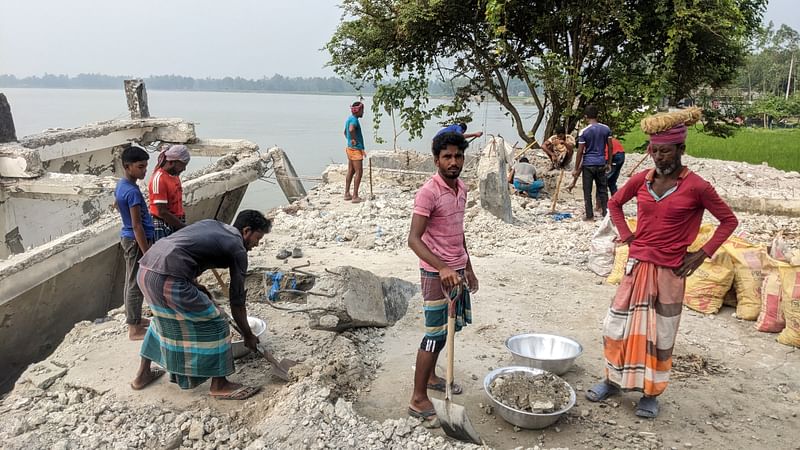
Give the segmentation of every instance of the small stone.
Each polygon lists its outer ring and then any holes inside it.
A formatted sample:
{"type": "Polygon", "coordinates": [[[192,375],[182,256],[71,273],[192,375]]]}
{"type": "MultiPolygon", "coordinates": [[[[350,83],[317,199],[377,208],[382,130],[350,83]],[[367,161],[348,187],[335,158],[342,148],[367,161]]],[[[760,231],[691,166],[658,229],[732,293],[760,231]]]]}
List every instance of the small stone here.
{"type": "Polygon", "coordinates": [[[684,447],[687,448],[691,448],[694,446],[691,443],[687,442],[685,444],[684,442],[684,447]]]}
{"type": "Polygon", "coordinates": [[[65,440],[61,440],[57,442],[51,447],[51,450],[68,450],[70,449],[70,445],[69,441],[65,440]]]}
{"type": "Polygon", "coordinates": [[[616,421],[612,419],[608,419],[606,422],[607,424],[612,425],[616,425],[617,423],[616,421]]]}
{"type": "Polygon", "coordinates": [[[193,420],[189,428],[188,439],[196,441],[202,439],[205,432],[203,423],[197,420],[193,420]]]}

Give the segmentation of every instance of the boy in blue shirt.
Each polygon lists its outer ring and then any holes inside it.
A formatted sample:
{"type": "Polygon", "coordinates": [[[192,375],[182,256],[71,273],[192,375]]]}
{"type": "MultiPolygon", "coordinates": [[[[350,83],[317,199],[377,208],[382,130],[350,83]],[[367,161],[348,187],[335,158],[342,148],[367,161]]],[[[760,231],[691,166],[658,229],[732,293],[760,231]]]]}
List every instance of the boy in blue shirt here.
{"type": "Polygon", "coordinates": [[[124,301],[126,313],[126,320],[130,340],[143,340],[150,321],[141,318],[143,299],[143,295],[137,284],[136,277],[139,266],[138,261],[149,248],[154,239],[154,226],[143,196],[136,182],[145,178],[149,157],[148,153],[143,148],[131,146],[123,151],[121,158],[124,170],[124,177],[118,181],[115,191],[115,203],[121,217],[123,226],[120,235],[122,248],[126,266],[126,273],[124,293],[124,301]]]}

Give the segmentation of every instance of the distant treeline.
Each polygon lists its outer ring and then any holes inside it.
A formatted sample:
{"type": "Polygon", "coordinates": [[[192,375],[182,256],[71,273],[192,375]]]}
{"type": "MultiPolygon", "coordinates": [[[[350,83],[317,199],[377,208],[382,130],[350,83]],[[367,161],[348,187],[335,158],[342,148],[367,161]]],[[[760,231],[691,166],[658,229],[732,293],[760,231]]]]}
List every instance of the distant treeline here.
{"type": "MultiPolygon", "coordinates": [[[[235,91],[289,92],[298,93],[353,93],[372,94],[376,90],[371,86],[365,86],[358,92],[348,81],[335,77],[286,77],[276,73],[273,77],[257,79],[248,79],[240,77],[208,78],[197,78],[175,75],[158,75],[144,78],[147,88],[157,90],[235,91]]],[[[135,78],[128,76],[117,76],[98,74],[79,74],[75,76],[44,74],[46,75],[18,78],[13,75],[0,75],[0,88],[45,88],[90,89],[122,89],[124,79],[135,78]]],[[[453,94],[452,86],[441,82],[432,82],[429,87],[430,94],[436,96],[449,96],[453,94]]],[[[528,96],[528,90],[523,82],[512,79],[510,92],[516,94],[521,91],[528,96]]]]}

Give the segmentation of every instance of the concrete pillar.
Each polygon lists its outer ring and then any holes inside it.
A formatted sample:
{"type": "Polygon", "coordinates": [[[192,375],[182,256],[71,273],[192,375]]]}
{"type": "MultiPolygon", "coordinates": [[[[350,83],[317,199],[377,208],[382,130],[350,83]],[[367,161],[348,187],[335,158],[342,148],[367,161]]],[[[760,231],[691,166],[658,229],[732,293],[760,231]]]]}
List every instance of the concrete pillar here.
{"type": "Polygon", "coordinates": [[[150,116],[145,85],[142,79],[135,79],[131,80],[124,80],[124,87],[128,108],[131,115],[131,119],[141,119],[150,117],[150,116]]]}
{"type": "Polygon", "coordinates": [[[17,140],[13,119],[10,106],[4,94],[0,92],[0,143],[13,142],[17,140]]]}
{"type": "Polygon", "coordinates": [[[272,159],[274,173],[277,181],[287,199],[290,203],[305,197],[307,194],[302,183],[298,177],[296,172],[288,157],[284,151],[278,147],[274,147],[268,150],[268,156],[272,159]]]}
{"type": "Polygon", "coordinates": [[[506,144],[502,138],[494,138],[484,149],[478,164],[477,170],[479,181],[480,206],[507,223],[513,223],[513,217],[509,192],[509,185],[507,181],[508,170],[506,144]]]}

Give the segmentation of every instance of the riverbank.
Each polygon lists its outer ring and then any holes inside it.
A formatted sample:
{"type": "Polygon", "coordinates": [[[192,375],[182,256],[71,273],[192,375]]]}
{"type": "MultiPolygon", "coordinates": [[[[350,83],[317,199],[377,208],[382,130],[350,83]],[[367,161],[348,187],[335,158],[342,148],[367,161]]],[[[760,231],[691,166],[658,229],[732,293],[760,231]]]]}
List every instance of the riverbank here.
{"type": "MultiPolygon", "coordinates": [[[[407,314],[392,327],[336,333],[310,330],[304,316],[278,311],[261,302],[260,277],[262,270],[311,262],[307,270],[316,273],[346,264],[418,284],[417,259],[405,245],[414,192],[426,175],[395,173],[390,179],[377,170],[373,185],[375,198],[358,205],[341,201],[341,166],[335,166],[304,200],[273,212],[276,227],[250,255],[253,277],[248,292],[248,310],[268,322],[267,344],[278,356],[304,360],[288,385],[274,380],[262,359],[250,356],[238,362],[233,381],[263,386],[262,392],[246,402],[226,402],[209,399],[206,385],[183,392],[163,378],[139,393],[127,386],[138,363],[138,344],[125,340],[123,317],[117,310],[103,323],[80,322],[48,360],[29,369],[15,390],[0,402],[0,437],[7,448],[315,448],[361,448],[432,449],[469,447],[445,438],[440,430],[426,430],[407,418],[405,410],[411,390],[412,364],[422,330],[421,298],[413,296],[407,314]],[[304,258],[280,262],[273,256],[282,248],[302,247],[304,258]]],[[[533,200],[512,196],[514,223],[504,224],[479,206],[474,180],[466,179],[471,188],[467,207],[466,238],[482,288],[473,296],[474,323],[457,336],[455,355],[456,377],[466,390],[454,400],[463,406],[490,448],[732,448],[751,447],[794,448],[800,390],[796,375],[800,369],[798,350],[775,343],[773,335],[756,332],[751,323],[734,319],[729,308],[712,317],[685,311],[675,351],[673,381],[663,397],[661,415],[654,421],[635,418],[633,393],[596,404],[584,401],[585,390],[602,376],[601,325],[614,288],[586,270],[590,238],[598,224],[580,221],[581,199],[565,193],[557,209],[574,217],[557,222],[549,213],[551,199],[533,200]],[[554,426],[540,431],[517,430],[487,411],[481,380],[489,370],[512,362],[502,343],[509,335],[534,331],[571,336],[583,345],[584,353],[564,378],[577,390],[578,404],[554,426]]],[[[751,184],[745,187],[723,161],[688,159],[688,165],[715,183],[720,193],[769,196],[776,192],[800,192],[800,177],[760,166],[736,166],[736,172],[751,184]]],[[[739,213],[741,231],[752,241],[769,242],[778,230],[784,230],[791,246],[800,243],[800,220],[780,216],[739,213]]]]}

